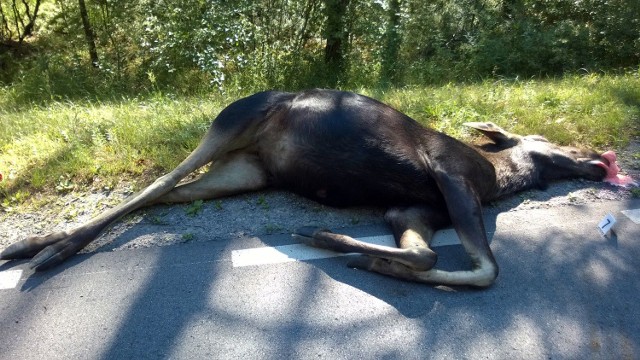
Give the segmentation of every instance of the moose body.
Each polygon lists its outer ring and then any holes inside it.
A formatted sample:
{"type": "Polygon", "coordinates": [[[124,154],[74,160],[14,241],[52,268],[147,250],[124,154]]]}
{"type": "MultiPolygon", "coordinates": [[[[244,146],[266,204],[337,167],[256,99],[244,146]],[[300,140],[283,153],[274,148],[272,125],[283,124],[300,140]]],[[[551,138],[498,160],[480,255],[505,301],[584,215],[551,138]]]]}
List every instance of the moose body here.
{"type": "Polygon", "coordinates": [[[353,266],[409,280],[439,284],[489,286],[498,275],[498,266],[490,250],[482,218],[481,204],[513,192],[535,187],[544,187],[548,181],[579,177],[597,181],[603,180],[612,163],[610,159],[593,151],[555,145],[540,136],[521,136],[509,133],[491,123],[468,123],[491,140],[483,145],[469,145],[436,131],[422,126],[409,117],[376,100],[352,93],[328,90],[310,90],[301,93],[263,92],[238,100],[222,110],[197,148],[175,169],[129,199],[73,230],[32,237],[11,245],[0,254],[1,259],[32,257],[31,266],[37,270],[44,270],[60,263],[95,239],[107,226],[122,216],[141,207],[159,203],[174,203],[216,198],[272,187],[286,189],[330,206],[376,205],[388,207],[385,217],[393,230],[398,248],[368,244],[324,229],[301,227],[294,236],[309,245],[366,255],[352,262],[353,266]],[[454,225],[462,244],[473,261],[470,270],[444,271],[433,268],[438,258],[429,246],[435,230],[454,225]],[[205,174],[191,182],[178,184],[185,176],[208,163],[212,165],[205,174]]]}
{"type": "MultiPolygon", "coordinates": [[[[392,206],[428,203],[442,208],[445,202],[427,163],[425,157],[442,157],[448,151],[468,154],[475,157],[471,162],[458,162],[456,171],[470,172],[474,171],[484,177],[495,177],[491,164],[464,144],[440,133],[423,127],[407,116],[370,98],[343,92],[314,91],[301,94],[280,94],[288,107],[272,118],[268,118],[262,133],[258,132],[257,140],[259,152],[271,185],[289,190],[327,205],[335,206],[374,205],[392,206]],[[467,166],[480,167],[475,169],[462,169],[467,166]]],[[[482,189],[482,193],[489,193],[494,189],[482,189]]]]}

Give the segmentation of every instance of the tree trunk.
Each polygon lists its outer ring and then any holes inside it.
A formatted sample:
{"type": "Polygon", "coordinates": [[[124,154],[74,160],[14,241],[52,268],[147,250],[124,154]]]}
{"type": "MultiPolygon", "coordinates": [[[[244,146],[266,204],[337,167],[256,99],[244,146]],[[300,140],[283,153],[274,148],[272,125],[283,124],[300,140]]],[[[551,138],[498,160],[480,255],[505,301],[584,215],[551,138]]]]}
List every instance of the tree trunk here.
{"type": "Polygon", "coordinates": [[[38,13],[41,2],[41,0],[36,0],[35,7],[32,15],[30,12],[30,9],[27,2],[24,0],[22,2],[25,7],[25,15],[27,16],[28,22],[24,27],[22,35],[20,37],[20,43],[27,37],[33,35],[33,30],[38,13]]]}
{"type": "Polygon", "coordinates": [[[325,61],[327,73],[328,86],[335,86],[342,75],[344,71],[344,50],[349,35],[345,25],[345,19],[349,0],[325,0],[326,21],[325,34],[326,43],[325,50],[325,61]]]}
{"type": "Polygon", "coordinates": [[[12,14],[5,14],[5,10],[0,3],[0,25],[3,29],[0,29],[0,40],[4,43],[11,43],[17,34],[17,44],[21,46],[26,38],[32,36],[41,3],[41,0],[36,0],[33,13],[27,0],[21,0],[24,7],[24,13],[20,12],[17,0],[13,0],[10,5],[12,14]],[[9,21],[9,16],[13,16],[13,22],[11,25],[9,21]]]}
{"type": "Polygon", "coordinates": [[[302,51],[308,39],[307,29],[308,25],[317,3],[316,0],[307,0],[303,16],[303,24],[299,33],[297,45],[297,50],[302,51]]]}
{"type": "Polygon", "coordinates": [[[99,60],[95,43],[95,34],[91,25],[84,0],[79,0],[79,5],[80,15],[82,20],[83,26],[88,47],[91,61],[93,67],[96,68],[99,66],[99,60]]]}
{"type": "Polygon", "coordinates": [[[401,42],[399,29],[400,23],[400,0],[389,0],[388,19],[387,27],[385,37],[386,37],[381,64],[382,68],[381,67],[382,82],[387,85],[396,85],[398,81],[398,55],[401,42]]]}

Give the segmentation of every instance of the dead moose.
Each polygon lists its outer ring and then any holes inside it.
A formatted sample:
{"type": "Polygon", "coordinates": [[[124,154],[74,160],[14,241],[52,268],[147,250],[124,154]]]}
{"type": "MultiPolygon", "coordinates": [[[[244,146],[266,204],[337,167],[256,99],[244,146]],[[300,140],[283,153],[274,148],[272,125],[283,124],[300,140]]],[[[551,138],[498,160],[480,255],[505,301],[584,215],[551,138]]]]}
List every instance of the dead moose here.
{"type": "Polygon", "coordinates": [[[160,203],[176,203],[218,198],[271,187],[286,189],[324,204],[334,206],[375,205],[388,207],[385,218],[393,230],[398,248],[373,245],[320,228],[303,227],[294,235],[306,244],[338,251],[365,254],[353,266],[404,279],[437,284],[487,286],[493,283],[498,273],[498,266],[490,249],[483,224],[481,204],[520,190],[544,187],[549,181],[578,177],[600,182],[616,172],[615,155],[610,151],[602,155],[593,151],[554,145],[541,136],[521,136],[509,133],[491,123],[471,123],[465,124],[480,131],[491,141],[481,145],[469,145],[421,125],[409,117],[374,99],[347,92],[327,90],[312,90],[298,93],[263,92],[238,100],[222,110],[196,149],[178,166],[145,189],[74,230],[27,238],[8,247],[0,255],[1,259],[33,258],[29,265],[36,270],[44,270],[59,264],[94,240],[107,226],[124,215],[142,207],[160,203]],[[435,230],[453,225],[464,248],[472,260],[472,270],[444,271],[433,268],[438,257],[429,245],[435,230]],[[210,170],[194,181],[178,184],[188,174],[211,162],[210,170]]]}

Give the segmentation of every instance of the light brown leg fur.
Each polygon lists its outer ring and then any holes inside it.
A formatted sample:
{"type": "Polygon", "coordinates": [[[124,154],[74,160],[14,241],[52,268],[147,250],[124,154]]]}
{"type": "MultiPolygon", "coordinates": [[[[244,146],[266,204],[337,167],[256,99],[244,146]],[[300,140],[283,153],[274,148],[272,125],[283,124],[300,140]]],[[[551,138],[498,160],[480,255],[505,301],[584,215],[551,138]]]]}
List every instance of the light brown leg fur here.
{"type": "Polygon", "coordinates": [[[474,270],[466,271],[445,271],[433,268],[437,260],[437,255],[429,246],[436,230],[448,225],[448,219],[424,207],[404,208],[406,209],[391,208],[385,215],[385,219],[392,227],[398,248],[375,245],[360,241],[344,235],[334,234],[325,230],[319,229],[303,228],[298,231],[298,236],[301,240],[309,245],[347,253],[354,252],[364,254],[349,262],[349,266],[412,281],[429,283],[433,284],[487,286],[491,284],[496,275],[492,272],[493,264],[481,257],[474,270]]]}
{"type": "Polygon", "coordinates": [[[213,199],[262,189],[267,186],[267,174],[260,161],[256,155],[239,152],[230,154],[226,157],[215,162],[208,171],[197,179],[185,184],[181,184],[172,189],[169,193],[163,195],[153,201],[149,205],[160,203],[177,203],[213,199]]]}

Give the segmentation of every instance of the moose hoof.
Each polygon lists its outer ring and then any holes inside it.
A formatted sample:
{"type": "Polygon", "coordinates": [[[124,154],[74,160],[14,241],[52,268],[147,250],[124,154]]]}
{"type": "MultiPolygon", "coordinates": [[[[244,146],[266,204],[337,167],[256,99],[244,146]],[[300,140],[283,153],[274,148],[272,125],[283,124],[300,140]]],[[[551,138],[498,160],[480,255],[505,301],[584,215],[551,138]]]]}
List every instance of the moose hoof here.
{"type": "Polygon", "coordinates": [[[67,256],[64,255],[65,251],[65,244],[59,243],[47,247],[34,256],[29,263],[30,268],[36,271],[43,271],[51,268],[63,262],[67,257],[71,255],[75,252],[67,256]]]}
{"type": "Polygon", "coordinates": [[[0,260],[10,260],[28,258],[32,257],[33,255],[32,251],[28,248],[28,244],[23,241],[12,244],[3,250],[0,254],[0,260]]]}
{"type": "Polygon", "coordinates": [[[42,271],[58,265],[81,249],[91,240],[95,237],[95,231],[84,231],[62,232],[57,232],[49,234],[45,236],[33,236],[13,244],[0,253],[0,259],[5,260],[32,258],[28,266],[35,271],[42,271]]]}
{"type": "Polygon", "coordinates": [[[64,239],[68,235],[63,232],[57,232],[44,236],[32,236],[9,246],[0,253],[0,259],[5,260],[21,259],[30,258],[34,256],[49,245],[64,239]]]}

